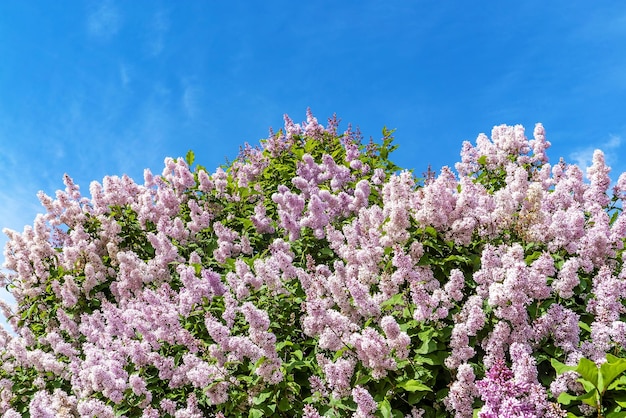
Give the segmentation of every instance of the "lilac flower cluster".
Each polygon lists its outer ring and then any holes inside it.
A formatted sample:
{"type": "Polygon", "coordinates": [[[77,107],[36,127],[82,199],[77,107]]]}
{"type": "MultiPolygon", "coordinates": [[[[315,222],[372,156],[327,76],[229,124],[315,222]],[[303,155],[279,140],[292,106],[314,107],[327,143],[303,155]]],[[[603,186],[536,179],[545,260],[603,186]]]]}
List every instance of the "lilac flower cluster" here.
{"type": "MultiPolygon", "coordinates": [[[[476,388],[484,404],[478,414],[479,418],[560,418],[568,415],[555,404],[548,402],[544,391],[539,384],[531,382],[523,375],[526,371],[532,373],[532,367],[528,368],[528,364],[519,364],[529,360],[527,353],[522,355],[523,361],[517,362],[514,371],[510,370],[502,359],[495,360],[493,365],[487,372],[485,378],[475,383],[476,388]]],[[[517,350],[512,346],[512,351],[517,350]]]]}
{"type": "MultiPolygon", "coordinates": [[[[161,176],[146,171],[143,186],[126,177],[108,177],[90,187],[91,198],[84,197],[68,175],[64,180],[66,188],[54,197],[39,195],[46,212],[20,233],[8,230],[5,268],[13,272],[5,278],[18,304],[14,312],[3,305],[15,333],[0,332],[0,413],[9,418],[27,412],[32,416],[122,416],[131,407],[145,416],[201,417],[208,412],[226,416],[256,407],[269,388],[281,388],[281,396],[296,397],[295,383],[288,375],[293,368],[306,366],[309,397],[300,404],[299,416],[318,417],[341,401],[354,417],[373,417],[383,400],[407,394],[393,384],[385,394],[373,393],[374,385],[402,376],[428,362],[438,361],[418,331],[448,332],[446,350],[447,358],[441,360],[450,378],[448,394],[439,406],[458,418],[471,417],[478,404],[481,417],[562,416],[549,399],[573,384],[572,376],[561,375],[549,391],[539,382],[536,355],[544,344],[554,347],[565,362],[572,365],[583,355],[600,363],[608,351],[626,349],[626,271],[622,257],[626,233],[626,218],[619,205],[626,198],[626,176],[621,175],[610,197],[609,169],[598,151],[585,179],[578,166],[548,163],[544,128],[538,124],[530,141],[521,126],[495,126],[490,138],[481,134],[474,145],[464,142],[459,164],[422,183],[407,171],[398,171],[360,142],[359,135],[350,130],[339,136],[335,119],[323,128],[309,111],[306,122],[298,125],[286,116],[284,129],[255,148],[246,146],[228,170],[192,170],[184,160],[167,158],[161,176]],[[19,386],[18,373],[36,375],[28,389],[19,386]],[[582,316],[592,318],[587,331],[578,326],[582,316]],[[575,308],[581,296],[588,306],[575,308]]],[[[426,401],[405,410],[415,418],[431,412],[426,401]]]]}

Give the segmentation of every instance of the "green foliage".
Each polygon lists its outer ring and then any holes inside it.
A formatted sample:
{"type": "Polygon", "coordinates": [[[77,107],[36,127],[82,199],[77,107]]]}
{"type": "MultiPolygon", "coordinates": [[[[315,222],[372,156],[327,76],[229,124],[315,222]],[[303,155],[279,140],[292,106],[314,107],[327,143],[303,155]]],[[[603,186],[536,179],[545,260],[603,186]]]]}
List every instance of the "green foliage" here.
{"type": "Polygon", "coordinates": [[[550,360],[558,375],[570,371],[576,372],[580,376],[577,380],[584,388],[582,394],[576,395],[564,392],[559,395],[558,402],[570,409],[568,416],[577,417],[571,410],[573,406],[583,403],[590,406],[596,410],[599,417],[613,418],[626,417],[626,373],[626,359],[607,354],[606,361],[598,367],[593,361],[581,357],[577,366],[567,366],[554,359],[550,360]]]}
{"type": "MultiPolygon", "coordinates": [[[[177,293],[186,286],[179,268],[190,268],[199,280],[207,272],[218,274],[223,285],[241,269],[256,270],[256,263],[267,259],[277,242],[286,243],[290,260],[286,264],[302,272],[314,272],[317,265],[333,271],[344,261],[328,236],[320,238],[312,228],[304,227],[294,237],[278,227],[280,207],[273,197],[283,188],[294,194],[302,194],[294,182],[307,154],[317,165],[329,156],[352,177],[338,188],[329,178],[316,185],[321,191],[351,195],[363,179],[371,186],[366,207],[384,208],[382,180],[372,181],[375,169],[387,179],[401,170],[389,158],[397,147],[393,142],[393,131],[384,128],[382,143],[358,144],[358,161],[366,170],[348,162],[347,138],[329,131],[317,132],[314,136],[278,134],[264,143],[269,146],[258,150],[246,146],[235,161],[222,167],[220,187],[202,187],[201,178],[210,178],[203,166],[195,165],[195,154],[189,150],[184,159],[194,179],[182,186],[164,176],[158,181],[180,194],[180,201],[167,217],[185,226],[195,222],[191,200],[211,215],[210,225],[193,231],[191,240],[141,217],[136,204],[114,204],[96,215],[85,209],[77,217],[81,222],[57,226],[62,234],[83,236],[95,245],[81,248],[71,264],[62,262],[63,244],[57,245],[56,253],[39,260],[43,274],[36,292],[25,293],[16,314],[18,325],[28,338],[28,349],[44,355],[54,352],[45,339],[51,330],[59,330],[60,314],[77,322],[118,302],[115,294],[120,267],[116,252],[132,252],[141,268],[151,265],[160,250],[151,238],[160,233],[170,238],[178,258],[164,265],[164,271],[142,278],[144,291],[177,293]],[[249,250],[238,249],[222,259],[215,256],[221,244],[215,227],[217,223],[237,235],[237,241],[249,243],[249,250]],[[76,303],[65,303],[61,286],[83,288],[89,279],[85,265],[100,262],[99,272],[106,272],[93,287],[76,295],[76,303]],[[257,206],[263,206],[272,227],[259,232],[253,220],[257,206]],[[113,237],[104,237],[102,231],[107,224],[117,231],[113,237]],[[115,252],[109,252],[104,238],[114,241],[115,252]],[[245,171],[252,166],[257,170],[252,176],[245,171]]],[[[197,347],[161,340],[148,342],[147,332],[138,329],[125,336],[128,342],[153,344],[155,354],[173,361],[173,368],[185,368],[185,356],[192,354],[213,366],[219,363],[227,373],[203,388],[190,385],[170,385],[156,366],[127,362],[123,371],[143,377],[151,397],[126,390],[121,401],[115,402],[98,390],[88,395],[111,407],[117,416],[139,417],[148,405],[158,409],[160,400],[170,400],[182,408],[188,398],[196,397],[199,409],[207,416],[220,412],[229,417],[301,416],[305,405],[313,405],[324,417],[345,417],[354,414],[358,406],[348,393],[322,394],[309,378],[325,376],[321,359],[356,359],[354,345],[341,339],[340,350],[322,349],[318,338],[306,334],[301,327],[306,317],[307,290],[300,277],[282,267],[273,271],[284,288],[279,291],[267,282],[257,286],[248,283],[236,297],[238,306],[250,302],[269,317],[268,333],[276,337],[275,348],[283,378],[274,384],[261,377],[259,371],[272,360],[265,356],[253,361],[244,357],[219,360],[209,350],[216,345],[205,319],[214,318],[234,336],[249,336],[253,327],[240,311],[229,322],[225,319],[236,290],[204,297],[176,319],[181,331],[199,341],[197,347]],[[209,394],[221,384],[228,384],[228,400],[214,405],[209,394]]],[[[381,376],[358,361],[349,381],[350,388],[361,386],[373,395],[377,406],[376,417],[404,417],[415,408],[422,408],[425,418],[449,417],[444,400],[450,392],[456,371],[445,366],[451,354],[451,335],[464,305],[480,286],[474,275],[481,270],[481,256],[485,249],[518,245],[523,253],[517,267],[526,268],[548,253],[558,270],[573,256],[562,248],[550,252],[547,244],[534,242],[526,231],[527,221],[517,211],[500,231],[482,234],[474,229],[470,240],[456,241],[446,229],[420,223],[414,216],[407,216],[407,239],[381,249],[375,277],[366,292],[379,293],[382,279],[399,271],[393,256],[421,248],[411,268],[428,270],[437,286],[443,289],[454,269],[462,272],[463,295],[453,300],[440,320],[416,320],[415,288],[421,280],[401,280],[397,292],[379,305],[380,314],[354,319],[356,326],[383,334],[381,318],[389,314],[410,339],[408,356],[400,356],[397,348],[389,354],[397,364],[381,376]]],[[[557,376],[567,371],[579,373],[584,393],[575,395],[562,393],[558,400],[573,417],[577,406],[583,403],[597,409],[599,416],[626,417],[626,360],[617,348],[600,367],[584,357],[576,367],[564,366],[565,351],[549,336],[537,344],[533,354],[541,384],[547,387],[557,376]]],[[[0,369],[0,378],[13,382],[10,406],[25,417],[29,415],[29,403],[42,386],[51,392],[58,387],[70,395],[74,388],[68,379],[47,372],[37,388],[33,383],[42,372],[30,366],[0,369]]],[[[589,338],[595,317],[585,310],[597,271],[578,271],[580,282],[573,298],[563,299],[553,292],[544,298],[536,298],[525,305],[530,323],[539,319],[557,303],[578,315],[581,337],[589,338]]],[[[485,326],[467,337],[475,355],[467,360],[478,380],[486,375],[480,360],[485,352],[483,343],[500,318],[484,299],[485,326]]],[[[478,170],[470,177],[492,196],[507,186],[507,169],[492,165],[485,154],[477,159],[478,170]]],[[[78,359],[85,360],[86,336],[63,329],[59,335],[76,351],[78,359]]],[[[336,231],[346,231],[355,224],[355,210],[336,217],[328,225],[336,231]]],[[[412,177],[411,189],[420,194],[427,185],[412,177]]],[[[616,223],[621,210],[614,199],[610,224],[616,223]]],[[[526,164],[529,178],[539,169],[539,163],[526,164]]],[[[390,214],[376,232],[385,235],[384,227],[393,222],[390,214]]],[[[616,252],[614,264],[621,267],[623,248],[616,252]]],[[[65,366],[72,362],[66,355],[54,357],[65,366]]],[[[477,398],[471,406],[478,412],[484,403],[477,398]]],[[[548,286],[557,278],[556,273],[546,278],[548,286]]],[[[353,296],[346,304],[358,304],[353,296]]],[[[147,199],[154,204],[155,193],[147,199]]]]}

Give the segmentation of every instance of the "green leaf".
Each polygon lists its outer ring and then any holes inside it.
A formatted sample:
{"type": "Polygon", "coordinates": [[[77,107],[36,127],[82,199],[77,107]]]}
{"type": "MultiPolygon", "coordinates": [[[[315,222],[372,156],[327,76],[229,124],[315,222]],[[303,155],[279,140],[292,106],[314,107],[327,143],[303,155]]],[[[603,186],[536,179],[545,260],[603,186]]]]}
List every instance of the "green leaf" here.
{"type": "Polygon", "coordinates": [[[388,399],[384,399],[383,401],[379,402],[378,406],[383,418],[391,418],[392,414],[391,415],[392,410],[391,405],[388,399]]]}
{"type": "Polygon", "coordinates": [[[276,344],[276,351],[279,351],[283,349],[284,347],[289,346],[293,346],[293,344],[291,341],[287,340],[285,341],[281,341],[276,344]]]}
{"type": "Polygon", "coordinates": [[[538,251],[536,251],[532,253],[525,257],[525,261],[527,265],[533,264],[532,263],[532,262],[538,259],[542,254],[542,252],[538,251]]]}
{"type": "Polygon", "coordinates": [[[552,366],[559,375],[567,371],[570,371],[575,370],[576,367],[566,365],[553,358],[550,360],[552,366]]]}
{"type": "Polygon", "coordinates": [[[415,329],[419,324],[419,322],[413,319],[411,319],[405,323],[399,324],[400,328],[403,332],[406,332],[410,335],[415,335],[412,333],[410,333],[407,331],[415,329]]]}
{"type": "Polygon", "coordinates": [[[258,395],[253,399],[253,402],[255,405],[259,405],[263,403],[273,395],[273,392],[271,391],[265,391],[267,392],[263,392],[258,395]]]}
{"type": "Polygon", "coordinates": [[[185,158],[186,163],[191,167],[193,163],[195,160],[195,155],[193,151],[191,150],[189,150],[186,155],[185,158]]]}
{"type": "Polygon", "coordinates": [[[281,411],[286,411],[290,410],[292,405],[291,404],[287,396],[282,396],[278,404],[278,409],[281,411]]]}
{"type": "Polygon", "coordinates": [[[249,418],[262,418],[264,417],[264,413],[262,410],[255,408],[251,408],[248,415],[249,418]]]}
{"type": "MultiPolygon", "coordinates": [[[[607,390],[611,390],[618,389],[618,387],[620,391],[624,391],[625,388],[626,390],[626,375],[623,374],[618,378],[611,383],[608,387],[607,390]]],[[[625,391],[625,395],[626,397],[626,393],[625,391]]]]}
{"type": "Polygon", "coordinates": [[[448,353],[445,351],[438,351],[430,353],[429,353],[425,356],[426,360],[423,363],[428,364],[436,366],[440,366],[444,364],[447,357],[448,357],[448,353]]]}
{"type": "Polygon", "coordinates": [[[595,390],[593,390],[581,395],[577,396],[572,395],[566,392],[561,393],[557,399],[558,402],[564,405],[570,405],[574,401],[582,401],[587,404],[593,407],[596,407],[596,394],[595,390]]]}
{"type": "Polygon", "coordinates": [[[611,215],[610,223],[608,224],[612,225],[614,224],[618,217],[619,213],[619,211],[615,210],[611,215]]]}
{"type": "Polygon", "coordinates": [[[407,401],[410,405],[416,405],[425,397],[427,393],[422,391],[420,392],[415,392],[409,393],[409,395],[407,401]]]}
{"type": "Polygon", "coordinates": [[[591,330],[590,326],[586,323],[582,321],[579,321],[579,324],[578,324],[580,328],[588,332],[591,332],[591,330]]]}
{"type": "Polygon", "coordinates": [[[624,408],[626,408],[626,400],[616,399],[615,398],[615,403],[621,407],[624,408]]]}
{"type": "Polygon", "coordinates": [[[418,365],[425,364],[431,365],[435,365],[436,361],[432,359],[430,355],[428,356],[420,356],[418,355],[413,358],[413,362],[418,365]]]}
{"type": "Polygon", "coordinates": [[[303,367],[301,366],[307,366],[307,363],[303,361],[297,360],[287,364],[285,368],[287,372],[291,373],[293,369],[299,369],[303,367]]]}
{"type": "Polygon", "coordinates": [[[608,386],[620,375],[626,370],[626,359],[619,358],[608,354],[606,355],[607,361],[600,366],[600,384],[598,385],[598,389],[602,395],[608,386]]]}
{"type": "Polygon", "coordinates": [[[598,388],[598,368],[595,363],[588,359],[583,357],[580,360],[577,367],[573,370],[581,375],[581,377],[591,383],[594,387],[598,388]]]}
{"type": "Polygon", "coordinates": [[[437,236],[437,231],[434,227],[430,226],[427,226],[424,230],[427,234],[434,238],[438,237],[437,236]]]}
{"type": "Polygon", "coordinates": [[[400,382],[397,386],[403,389],[408,392],[424,391],[431,392],[433,392],[431,388],[416,380],[412,379],[406,381],[400,382]]]}
{"type": "Polygon", "coordinates": [[[487,156],[485,155],[483,155],[479,157],[477,161],[480,165],[486,165],[487,163],[487,156]]]}
{"type": "Polygon", "coordinates": [[[398,293],[393,296],[385,301],[381,303],[381,308],[390,307],[402,304],[404,300],[404,296],[403,293],[398,293]]]}
{"type": "Polygon", "coordinates": [[[416,355],[417,354],[427,354],[433,352],[437,350],[437,342],[434,340],[428,340],[423,342],[421,346],[415,350],[416,355]]]}

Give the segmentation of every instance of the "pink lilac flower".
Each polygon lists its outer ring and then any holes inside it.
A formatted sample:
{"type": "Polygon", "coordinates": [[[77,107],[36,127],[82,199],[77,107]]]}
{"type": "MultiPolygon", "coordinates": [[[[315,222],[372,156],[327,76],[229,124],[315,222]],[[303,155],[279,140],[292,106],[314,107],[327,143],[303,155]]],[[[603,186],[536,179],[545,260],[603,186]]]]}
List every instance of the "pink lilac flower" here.
{"type": "Polygon", "coordinates": [[[487,373],[484,379],[476,382],[476,386],[481,397],[485,404],[479,413],[479,418],[496,418],[503,417],[501,409],[506,408],[507,417],[528,416],[533,412],[534,407],[517,398],[522,396],[529,390],[529,384],[525,382],[518,382],[513,379],[514,375],[502,359],[497,359],[487,373]]]}
{"type": "Polygon", "coordinates": [[[353,417],[356,418],[371,418],[375,416],[372,412],[375,412],[378,408],[377,404],[370,393],[366,389],[359,385],[358,385],[352,389],[352,397],[354,401],[357,405],[357,409],[353,417]]]}
{"type": "Polygon", "coordinates": [[[564,298],[568,298],[572,297],[574,293],[574,289],[580,282],[578,275],[578,270],[580,266],[579,259],[575,257],[565,260],[557,275],[557,278],[552,282],[551,286],[558,295],[564,298]]]}
{"type": "Polygon", "coordinates": [[[471,365],[464,363],[458,366],[456,378],[452,383],[448,394],[444,400],[445,405],[447,410],[455,413],[455,417],[462,418],[467,418],[472,417],[473,411],[472,404],[475,398],[478,394],[475,382],[475,375],[471,365]]]}
{"type": "Polygon", "coordinates": [[[228,389],[231,387],[230,383],[226,381],[218,381],[211,384],[205,391],[210,400],[213,405],[218,405],[227,402],[229,397],[228,389]]]}
{"type": "Polygon", "coordinates": [[[115,414],[112,407],[107,405],[103,402],[97,399],[91,398],[79,401],[77,405],[77,410],[81,417],[86,418],[99,417],[106,418],[114,418],[115,414]]]}
{"type": "Polygon", "coordinates": [[[546,150],[551,146],[551,143],[545,139],[545,129],[541,123],[536,123],[533,133],[533,139],[529,141],[529,145],[532,149],[532,157],[531,162],[544,164],[548,162],[548,158],[546,154],[546,150]]]}
{"type": "Polygon", "coordinates": [[[322,418],[322,417],[319,413],[313,406],[309,405],[305,405],[303,411],[303,418],[322,418]]]}
{"type": "Polygon", "coordinates": [[[465,284],[465,278],[461,270],[457,269],[452,269],[450,273],[450,277],[444,287],[446,294],[450,300],[459,301],[463,298],[463,291],[465,284]]]}
{"type": "Polygon", "coordinates": [[[611,338],[612,333],[610,325],[604,322],[598,321],[594,321],[591,325],[591,334],[589,339],[581,343],[580,349],[585,357],[595,362],[600,362],[610,350],[613,344],[611,338]]]}
{"type": "Polygon", "coordinates": [[[606,206],[609,202],[609,198],[607,192],[611,182],[609,175],[610,167],[606,166],[604,155],[600,150],[595,150],[593,154],[592,165],[587,170],[587,176],[590,181],[590,185],[584,194],[585,208],[587,211],[594,212],[606,206]]]}
{"type": "Polygon", "coordinates": [[[484,350],[485,350],[486,354],[483,358],[483,364],[488,368],[492,367],[494,361],[499,358],[504,358],[506,349],[511,342],[511,328],[506,321],[499,321],[493,326],[493,330],[489,333],[488,337],[482,340],[481,345],[484,350]]]}
{"type": "Polygon", "coordinates": [[[4,412],[3,417],[4,418],[21,418],[24,416],[11,408],[10,408],[4,412]]]}
{"type": "Polygon", "coordinates": [[[317,393],[321,396],[323,397],[327,397],[328,396],[328,392],[326,388],[326,386],[324,382],[319,376],[313,375],[308,378],[312,393],[317,393]]]}
{"type": "Polygon", "coordinates": [[[272,225],[272,220],[267,216],[265,207],[262,203],[258,203],[255,207],[254,211],[255,213],[251,218],[252,221],[258,233],[264,234],[269,232],[270,234],[274,232],[274,228],[272,225]]]}
{"type": "Polygon", "coordinates": [[[411,414],[409,415],[410,414],[405,415],[405,418],[422,418],[425,412],[425,410],[420,408],[413,407],[411,410],[411,414]]]}
{"type": "MultiPolygon", "coordinates": [[[[484,405],[478,413],[478,418],[508,418],[545,417],[554,418],[566,416],[565,412],[560,409],[558,405],[548,402],[545,391],[538,383],[529,381],[510,370],[502,359],[497,359],[487,372],[485,378],[475,383],[484,405]]],[[[513,347],[513,351],[518,349],[513,347]]]]}
{"type": "Polygon", "coordinates": [[[300,221],[300,227],[305,228],[307,227],[312,229],[316,238],[320,239],[324,237],[324,229],[329,222],[330,219],[326,212],[328,205],[327,203],[323,202],[317,194],[313,194],[310,198],[304,217],[300,221]]]}
{"type": "Polygon", "coordinates": [[[532,384],[538,384],[536,362],[532,354],[533,350],[529,344],[517,342],[514,342],[509,349],[512,362],[512,371],[517,382],[532,384]]]}
{"type": "Polygon", "coordinates": [[[207,172],[204,170],[199,170],[198,173],[199,184],[199,188],[202,192],[206,193],[210,193],[213,189],[214,188],[214,184],[207,172]]]}
{"type": "Polygon", "coordinates": [[[238,249],[236,242],[239,238],[239,234],[235,231],[225,226],[220,222],[215,222],[213,225],[214,232],[218,238],[218,248],[214,250],[213,255],[218,262],[223,263],[230,257],[235,257],[240,253],[240,248],[238,249]]]}
{"type": "Polygon", "coordinates": [[[453,328],[449,343],[451,350],[450,355],[446,358],[445,363],[446,367],[453,369],[457,369],[457,368],[475,355],[475,349],[471,347],[467,325],[463,323],[457,323],[453,328]]]}
{"type": "Polygon", "coordinates": [[[498,149],[499,156],[517,155],[521,155],[525,154],[529,151],[528,142],[525,136],[523,125],[508,126],[506,125],[494,126],[491,134],[493,143],[498,149]]]}
{"type": "Polygon", "coordinates": [[[129,385],[131,389],[135,395],[139,396],[146,393],[146,382],[141,376],[134,374],[130,376],[129,377],[129,385]]]}
{"type": "Polygon", "coordinates": [[[407,229],[410,223],[410,214],[409,209],[412,205],[411,198],[415,182],[413,177],[408,171],[404,171],[397,175],[392,175],[383,187],[383,216],[389,220],[382,226],[385,234],[381,241],[382,245],[391,246],[396,243],[404,243],[408,238],[408,234],[407,229]]]}
{"type": "Polygon", "coordinates": [[[461,314],[464,319],[467,328],[468,334],[472,336],[477,334],[479,330],[485,326],[486,320],[486,315],[483,309],[483,301],[481,297],[477,295],[471,295],[468,299],[462,309],[461,314]]]}
{"type": "Polygon", "coordinates": [[[185,408],[177,410],[174,414],[174,418],[203,418],[204,416],[200,410],[198,406],[198,402],[195,393],[191,393],[191,394],[187,396],[187,405],[185,408]]]}
{"type": "Polygon", "coordinates": [[[142,413],[141,418],[158,418],[162,415],[159,414],[159,410],[149,406],[148,407],[143,409],[142,413]]]}
{"type": "Polygon", "coordinates": [[[236,181],[239,187],[247,187],[252,182],[256,181],[270,162],[264,155],[261,149],[257,147],[253,147],[246,143],[243,148],[240,148],[240,152],[236,160],[231,165],[231,174],[236,181]]]}
{"type": "Polygon", "coordinates": [[[304,135],[321,140],[325,131],[324,127],[320,124],[318,122],[317,118],[314,117],[312,112],[310,108],[307,108],[306,117],[306,122],[302,124],[303,132],[304,130],[304,135]]]}
{"type": "Polygon", "coordinates": [[[339,397],[346,396],[350,388],[356,362],[350,358],[340,358],[333,362],[330,361],[323,366],[324,373],[328,387],[332,390],[334,396],[339,397]]]}
{"type": "Polygon", "coordinates": [[[351,338],[351,342],[355,349],[358,358],[364,366],[372,370],[372,376],[376,379],[386,376],[388,370],[395,370],[396,366],[396,362],[390,355],[390,349],[384,337],[371,327],[367,327],[360,333],[354,333],[351,338]]]}
{"type": "Polygon", "coordinates": [[[306,195],[310,188],[318,185],[323,181],[320,181],[320,174],[322,173],[322,169],[319,164],[316,163],[314,159],[309,153],[305,153],[297,164],[296,172],[297,176],[291,182],[306,195]]]}
{"type": "Polygon", "coordinates": [[[46,390],[36,392],[31,401],[29,405],[29,413],[31,417],[36,418],[55,418],[56,415],[52,407],[52,402],[50,394],[46,390]]]}
{"type": "Polygon", "coordinates": [[[304,198],[291,192],[286,186],[280,185],[278,188],[278,192],[272,195],[272,201],[277,204],[278,210],[279,222],[278,226],[288,233],[289,238],[292,242],[300,237],[300,229],[299,224],[305,205],[304,198]]]}
{"type": "Polygon", "coordinates": [[[165,398],[160,401],[160,405],[159,405],[162,411],[171,415],[175,414],[176,406],[176,402],[172,400],[165,398]]]}
{"type": "Polygon", "coordinates": [[[579,315],[569,309],[559,304],[553,303],[544,315],[535,320],[533,327],[535,331],[535,340],[538,342],[547,337],[552,337],[555,346],[562,348],[567,354],[577,349],[579,344],[579,315]]]}
{"type": "Polygon", "coordinates": [[[420,200],[421,206],[414,214],[415,219],[422,225],[430,225],[437,229],[446,230],[448,225],[452,224],[454,220],[456,203],[456,188],[458,183],[454,174],[448,167],[443,167],[439,176],[419,191],[422,195],[420,200]]]}
{"type": "Polygon", "coordinates": [[[210,211],[205,208],[198,205],[197,201],[192,199],[187,203],[190,210],[191,221],[187,222],[186,226],[192,233],[196,233],[200,231],[209,227],[211,221],[213,217],[210,211]]]}
{"type": "Polygon", "coordinates": [[[615,277],[607,266],[602,266],[593,280],[593,290],[594,297],[588,302],[587,311],[593,313],[597,321],[606,322],[611,322],[619,319],[621,315],[626,311],[622,302],[626,297],[626,280],[620,279],[615,277]]]}
{"type": "Polygon", "coordinates": [[[626,172],[625,172],[621,174],[620,175],[614,187],[613,191],[615,196],[621,200],[622,200],[622,202],[626,201],[626,172]]]}
{"type": "Polygon", "coordinates": [[[226,191],[227,183],[227,175],[225,171],[220,167],[211,175],[211,180],[213,184],[213,187],[216,192],[218,197],[227,197],[226,191]]]}
{"type": "Polygon", "coordinates": [[[400,327],[394,318],[390,315],[386,315],[381,319],[380,323],[383,330],[385,334],[388,339],[395,339],[400,335],[401,331],[400,327]]]}
{"type": "MultiPolygon", "coordinates": [[[[590,222],[590,226],[586,228],[584,236],[581,238],[577,251],[583,261],[586,261],[597,267],[604,265],[606,259],[614,257],[616,248],[611,241],[610,220],[609,215],[604,212],[599,212],[592,215],[590,222]]],[[[622,242],[617,243],[621,248],[622,242]]]]}

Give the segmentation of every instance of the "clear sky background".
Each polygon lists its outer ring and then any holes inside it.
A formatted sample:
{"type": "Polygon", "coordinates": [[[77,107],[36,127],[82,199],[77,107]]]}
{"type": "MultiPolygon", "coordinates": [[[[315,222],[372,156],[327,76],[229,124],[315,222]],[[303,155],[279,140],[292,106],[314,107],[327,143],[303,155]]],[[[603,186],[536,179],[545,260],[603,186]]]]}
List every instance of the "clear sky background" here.
{"type": "Polygon", "coordinates": [[[605,150],[614,181],[626,165],[626,1],[525,0],[521,1],[359,0],[325,1],[63,1],[34,2],[3,0],[0,4],[0,226],[21,231],[42,210],[35,195],[40,189],[51,195],[62,186],[62,175],[68,172],[87,195],[90,181],[125,173],[142,183],[144,167],[160,174],[165,156],[182,156],[193,148],[197,162],[211,169],[236,156],[240,145],[267,137],[269,127],[280,129],[285,112],[297,122],[304,120],[307,106],[323,122],[335,112],[346,129],[348,123],[359,126],[365,137],[379,139],[382,126],[396,129],[398,149],[393,161],[420,174],[431,164],[435,170],[458,161],[461,144],[499,124],[523,124],[531,136],[535,122],[542,122],[553,145],[549,153],[552,163],[561,157],[586,166],[595,147],[605,150]]]}

